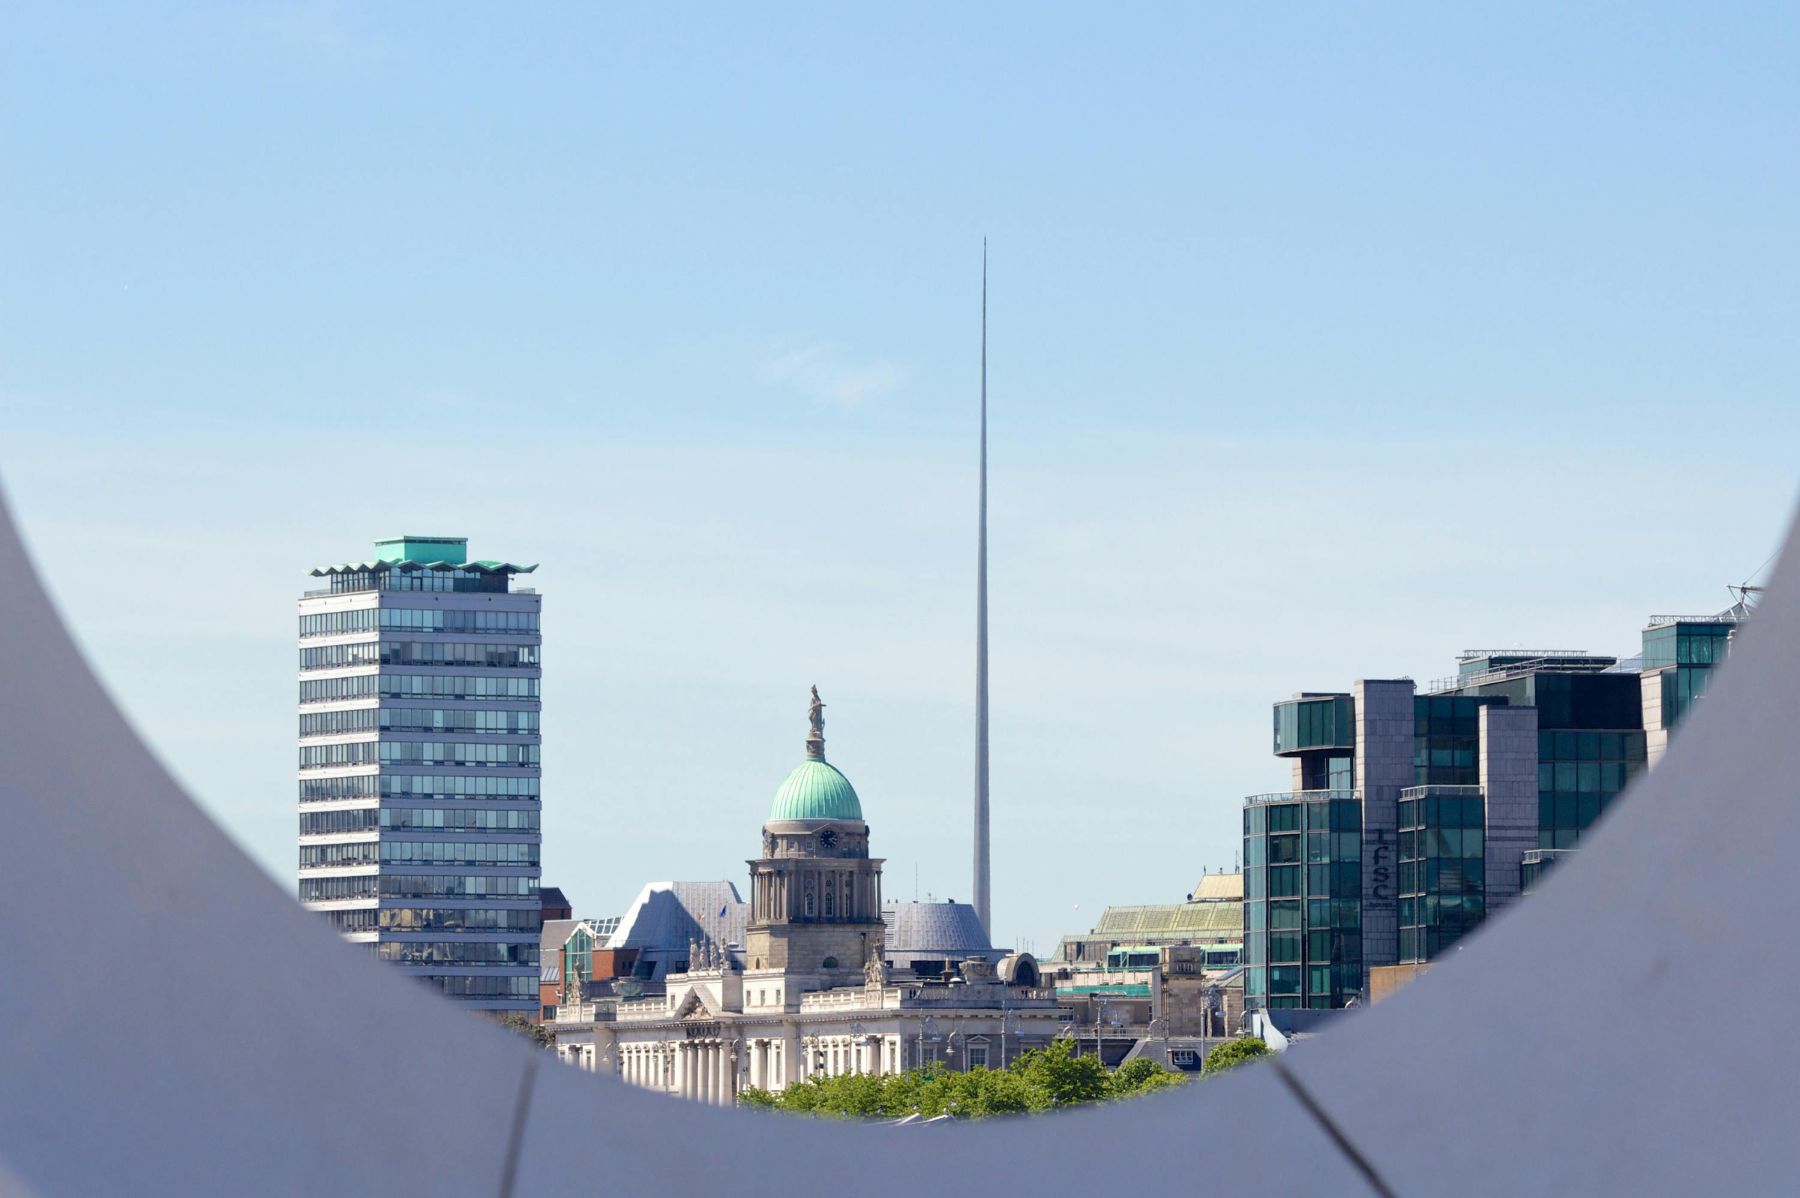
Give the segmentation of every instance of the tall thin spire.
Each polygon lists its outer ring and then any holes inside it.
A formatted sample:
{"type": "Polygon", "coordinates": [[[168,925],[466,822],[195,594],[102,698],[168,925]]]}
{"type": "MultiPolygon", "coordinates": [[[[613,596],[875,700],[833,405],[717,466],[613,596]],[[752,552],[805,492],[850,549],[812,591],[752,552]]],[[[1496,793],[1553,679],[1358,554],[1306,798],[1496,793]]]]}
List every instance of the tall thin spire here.
{"type": "Polygon", "coordinates": [[[987,551],[987,244],[984,236],[982,259],[979,465],[977,594],[976,601],[976,766],[974,808],[974,906],[983,927],[991,936],[990,883],[988,676],[987,551]]]}

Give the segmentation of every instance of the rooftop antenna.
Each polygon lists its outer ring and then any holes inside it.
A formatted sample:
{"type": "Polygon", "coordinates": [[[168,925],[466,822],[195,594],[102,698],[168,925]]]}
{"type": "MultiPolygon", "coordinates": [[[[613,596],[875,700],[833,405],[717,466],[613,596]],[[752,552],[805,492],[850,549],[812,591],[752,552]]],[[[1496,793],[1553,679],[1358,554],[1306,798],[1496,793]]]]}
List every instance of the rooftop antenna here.
{"type": "Polygon", "coordinates": [[[984,236],[982,247],[978,541],[976,616],[976,766],[974,805],[974,906],[984,931],[991,928],[990,891],[987,563],[987,244],[984,236]]]}

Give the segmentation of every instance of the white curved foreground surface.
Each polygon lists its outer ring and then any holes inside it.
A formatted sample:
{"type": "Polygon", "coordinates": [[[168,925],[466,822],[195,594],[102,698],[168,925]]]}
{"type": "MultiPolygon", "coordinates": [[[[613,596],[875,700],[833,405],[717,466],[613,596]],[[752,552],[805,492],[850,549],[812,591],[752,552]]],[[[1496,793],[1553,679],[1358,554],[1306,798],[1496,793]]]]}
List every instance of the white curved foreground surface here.
{"type": "Polygon", "coordinates": [[[1551,1194],[1780,1192],[1800,1184],[1800,1031],[1793,1020],[1800,968],[1791,940],[1800,905],[1800,602],[1799,555],[1787,551],[1760,612],[1662,766],[1631,792],[1591,849],[1420,983],[1270,1066],[1147,1101],[1046,1118],[900,1131],[688,1106],[563,1067],[346,947],[247,860],[171,781],[96,683],[26,564],[16,531],[0,514],[0,916],[0,1194],[632,1194],[674,1184],[684,1193],[792,1194],[846,1188],[867,1196],[1022,1187],[1053,1197],[1251,1187],[1255,1193],[1551,1194]]]}

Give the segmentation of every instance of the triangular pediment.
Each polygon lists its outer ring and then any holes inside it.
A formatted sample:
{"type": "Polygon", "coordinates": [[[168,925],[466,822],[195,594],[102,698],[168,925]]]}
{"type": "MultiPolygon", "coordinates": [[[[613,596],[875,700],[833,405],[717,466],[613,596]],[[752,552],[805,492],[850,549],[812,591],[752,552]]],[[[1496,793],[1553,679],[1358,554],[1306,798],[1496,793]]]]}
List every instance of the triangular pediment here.
{"type": "Polygon", "coordinates": [[[714,1005],[709,994],[701,988],[689,986],[675,1002],[673,1018],[677,1020],[698,1019],[715,1019],[722,1011],[714,1005]]]}

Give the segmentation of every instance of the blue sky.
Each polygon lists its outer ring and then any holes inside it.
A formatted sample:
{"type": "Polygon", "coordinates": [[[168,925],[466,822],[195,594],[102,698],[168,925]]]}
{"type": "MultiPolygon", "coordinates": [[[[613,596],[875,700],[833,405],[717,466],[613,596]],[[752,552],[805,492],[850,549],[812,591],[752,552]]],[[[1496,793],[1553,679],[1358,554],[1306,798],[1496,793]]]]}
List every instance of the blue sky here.
{"type": "Polygon", "coordinates": [[[1271,700],[1368,676],[1442,676],[1463,647],[1524,644],[1628,652],[1652,611],[1713,609],[1773,551],[1795,498],[1798,19],[1785,7],[1349,6],[1321,9],[953,5],[889,11],[721,6],[521,14],[472,6],[317,4],[14,9],[0,47],[0,475],[58,597],[109,683],[179,776],[284,886],[292,876],[293,610],[307,568],[397,531],[467,535],[479,555],[541,561],[547,632],[545,874],[589,913],[614,913],[651,877],[742,877],[768,797],[801,750],[807,684],[827,697],[832,756],[859,786],[896,895],[968,896],[974,451],[980,240],[992,251],[995,931],[1043,950],[1109,903],[1173,900],[1235,851],[1238,798],[1285,782],[1267,747],[1271,700]]]}

